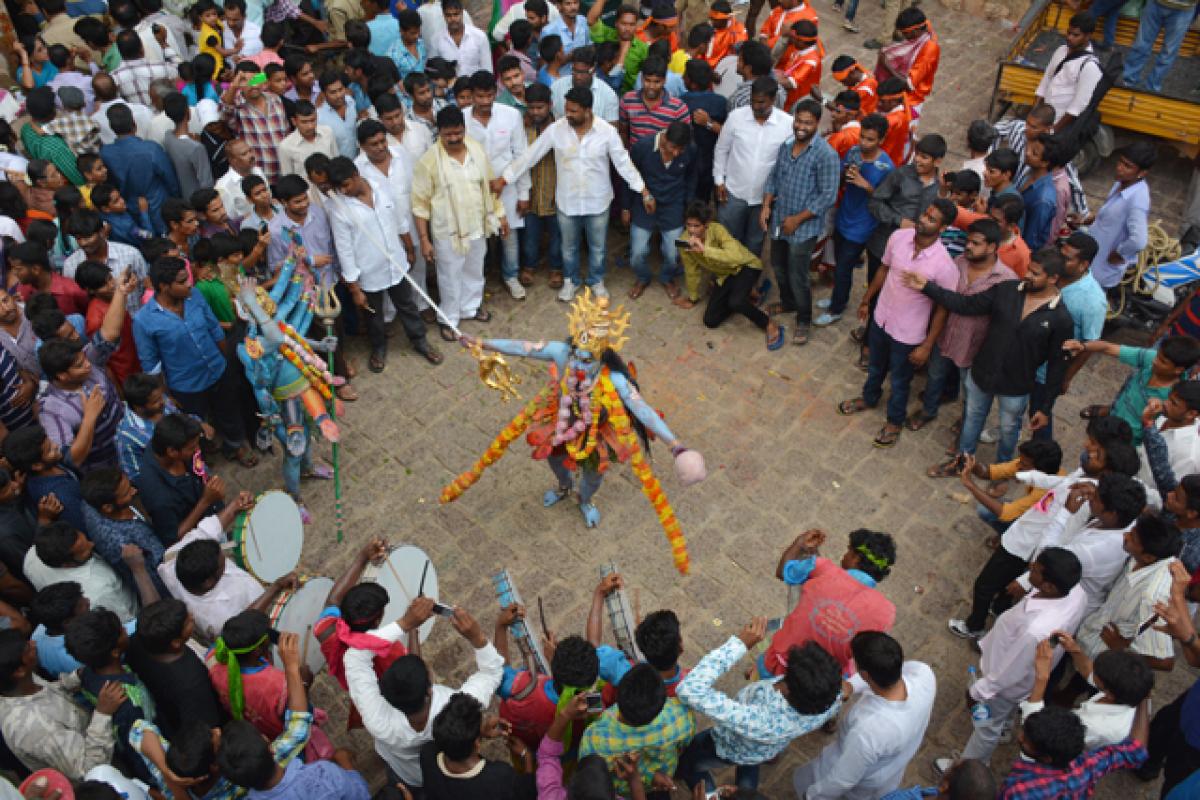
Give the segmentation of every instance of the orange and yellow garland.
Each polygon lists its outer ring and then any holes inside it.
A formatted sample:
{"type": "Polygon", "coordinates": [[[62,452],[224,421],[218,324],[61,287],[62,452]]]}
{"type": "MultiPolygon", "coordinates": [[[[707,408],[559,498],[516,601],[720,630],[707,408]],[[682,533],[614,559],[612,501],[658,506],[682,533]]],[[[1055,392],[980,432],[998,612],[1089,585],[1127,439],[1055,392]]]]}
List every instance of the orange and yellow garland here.
{"type": "MultiPolygon", "coordinates": [[[[615,434],[618,447],[614,448],[619,457],[627,454],[631,467],[641,483],[643,493],[652,505],[671,546],[674,564],[680,573],[686,575],[690,566],[685,538],[667,497],[646,459],[623,403],[609,375],[608,369],[604,368],[597,377],[591,400],[595,407],[592,424],[577,440],[566,444],[568,466],[573,467],[596,451],[600,460],[599,471],[604,472],[609,464],[607,447],[598,445],[603,436],[600,427],[601,409],[607,412],[607,423],[615,434]]],[[[454,501],[479,480],[484,470],[500,459],[512,443],[534,424],[556,413],[562,385],[556,375],[502,430],[472,467],[443,488],[438,502],[445,504],[454,501]]],[[[535,457],[543,457],[544,446],[535,446],[535,457]]]]}

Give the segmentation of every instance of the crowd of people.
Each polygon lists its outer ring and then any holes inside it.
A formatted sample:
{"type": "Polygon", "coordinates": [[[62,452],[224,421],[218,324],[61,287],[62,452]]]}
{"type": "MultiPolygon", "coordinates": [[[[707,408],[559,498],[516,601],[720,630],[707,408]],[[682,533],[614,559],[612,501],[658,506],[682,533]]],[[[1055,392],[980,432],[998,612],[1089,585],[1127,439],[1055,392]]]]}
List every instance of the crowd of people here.
{"type": "MultiPolygon", "coordinates": [[[[255,502],[207,466],[219,455],[253,468],[271,441],[239,350],[249,347],[245,286],[271,289],[282,269],[344,301],[334,341],[318,320],[291,341],[331,350],[330,402],[358,400],[349,337],[363,336],[372,374],[387,368],[389,322],[397,317],[413,350],[433,366],[445,358],[429,337],[471,346],[459,325],[490,321],[484,289],[489,261],[514,302],[544,282],[566,304],[583,289],[605,300],[610,227],[629,228],[629,246],[610,260],[632,268],[631,301],[658,285],[681,310],[703,303],[707,328],[743,315],[774,352],[844,326],[866,376],[860,393],[836,404],[841,415],[869,414],[887,399],[874,446],[890,449],[947,410],[958,415],[952,444],[927,477],[960,480],[991,539],[964,615],[947,626],[982,654],[960,708],[973,724],[969,741],[934,762],[938,786],[902,786],[931,719],[939,676],[891,635],[898,609],[879,588],[905,548],[884,531],[854,529],[840,560],[819,555],[831,534],[809,529],[784,547],[776,573],[793,599],[784,619],[758,618],[686,667],[679,615],[669,608],[646,614],[623,649],[605,644],[605,605],[625,581],[612,574],[597,584],[582,635],[545,636],[543,659],[531,657],[521,604],[501,608],[490,637],[470,611],[417,596],[400,619],[385,618],[388,590],[362,577],[389,549],[372,537],[334,584],[311,631],[331,680],[352,701],[348,725],[370,734],[387,777],[376,797],[527,799],[759,797],[759,779],[797,738],[823,731],[837,736],[791,776],[798,798],[1088,798],[1105,774],[1132,769],[1169,800],[1200,796],[1200,683],[1151,715],[1155,674],[1200,661],[1193,615],[1200,587],[1200,314],[1174,313],[1143,348],[1104,341],[1107,296],[1146,245],[1154,144],[1138,139],[1116,151],[1115,183],[1093,213],[1071,162],[1098,78],[1092,13],[1076,13],[1023,118],[973,122],[953,138],[970,156],[956,172],[942,168],[950,144],[921,120],[936,79],[941,45],[921,8],[887,9],[874,67],[843,53],[827,60],[837,94],[822,94],[827,56],[810,0],[778,0],[759,27],[760,0],[738,21],[729,1],[633,4],[527,0],[504,5],[487,30],[456,1],[327,0],[320,10],[293,0],[36,0],[17,16],[16,76],[28,122],[0,122],[0,225],[5,283],[0,305],[0,765],[30,798],[369,798],[364,755],[335,746],[326,712],[312,705],[308,639],[275,630],[272,612],[299,584],[293,572],[266,586],[227,554],[231,530],[255,502]],[[1130,367],[1120,392],[1085,408],[1083,441],[1055,440],[1054,403],[1096,354],[1130,367]],[[438,682],[422,655],[420,629],[440,614],[474,651],[474,671],[458,688],[438,682]],[[731,696],[714,686],[740,663],[749,683],[731,696]],[[994,749],[1015,736],[1021,753],[1009,766],[992,763],[994,749]],[[503,739],[508,760],[485,758],[484,739],[503,739]],[[867,288],[844,323],[864,260],[867,288]],[[979,442],[997,443],[992,464],[976,459],[979,442]],[[916,374],[926,375],[918,404],[909,404],[916,374]]],[[[1168,46],[1186,2],[1156,0],[1141,27],[1166,26],[1168,46]]],[[[299,501],[299,478],[330,479],[327,464],[297,458],[286,488],[299,501]]],[[[1147,80],[1156,91],[1171,61],[1162,56],[1147,80]]],[[[851,0],[842,27],[856,32],[851,0]]],[[[23,796],[0,779],[0,797],[23,796]]]]}

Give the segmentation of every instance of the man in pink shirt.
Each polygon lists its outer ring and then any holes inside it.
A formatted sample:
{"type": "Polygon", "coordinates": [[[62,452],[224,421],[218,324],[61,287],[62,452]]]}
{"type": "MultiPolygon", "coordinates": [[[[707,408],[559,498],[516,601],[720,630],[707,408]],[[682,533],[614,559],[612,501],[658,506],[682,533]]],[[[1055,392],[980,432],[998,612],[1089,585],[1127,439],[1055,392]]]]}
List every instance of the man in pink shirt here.
{"type": "Polygon", "coordinates": [[[898,439],[907,415],[907,402],[914,369],[926,363],[946,321],[947,312],[920,293],[906,287],[900,278],[906,271],[919,273],[937,285],[949,289],[958,285],[958,270],[939,238],[942,230],[954,221],[958,210],[951,201],[939,197],[929,205],[915,222],[905,220],[889,238],[881,264],[859,306],[859,318],[864,322],[871,316],[866,342],[869,348],[868,374],[861,396],[838,403],[839,414],[851,415],[877,406],[882,398],[884,377],[891,376],[891,392],[887,405],[886,423],[874,440],[875,447],[892,447],[898,439]],[[874,314],[870,316],[870,302],[877,297],[874,314]]]}

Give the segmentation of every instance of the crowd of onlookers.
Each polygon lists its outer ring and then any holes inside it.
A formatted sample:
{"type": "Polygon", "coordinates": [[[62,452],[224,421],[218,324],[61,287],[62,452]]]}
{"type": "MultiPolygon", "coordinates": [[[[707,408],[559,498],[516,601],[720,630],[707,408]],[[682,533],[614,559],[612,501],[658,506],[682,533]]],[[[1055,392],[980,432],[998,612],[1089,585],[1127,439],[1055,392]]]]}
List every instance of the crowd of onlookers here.
{"type": "MultiPolygon", "coordinates": [[[[0,97],[0,229],[6,290],[0,296],[0,764],[27,797],[366,798],[365,755],[334,746],[325,711],[311,705],[311,649],[352,702],[348,726],[366,729],[387,772],[380,797],[485,798],[756,797],[760,776],[797,738],[820,731],[837,735],[791,777],[799,798],[1086,798],[1110,771],[1131,768],[1172,800],[1200,795],[1200,684],[1151,713],[1155,674],[1200,661],[1192,613],[1200,599],[1200,306],[1194,292],[1141,348],[1103,340],[1108,298],[1146,246],[1155,145],[1138,139],[1116,151],[1114,184],[1093,212],[1071,162],[1100,77],[1096,16],[1076,13],[1023,118],[972,122],[954,141],[970,155],[956,172],[942,169],[950,144],[921,122],[941,55],[934,26],[919,7],[888,9],[876,64],[826,53],[809,0],[778,0],[759,27],[760,1],[739,21],[729,1],[631,4],[535,0],[501,4],[487,29],[455,0],[425,2],[208,0],[39,0],[20,9],[14,71],[26,120],[16,127],[16,94],[0,97]],[[250,280],[270,291],[283,266],[343,299],[328,399],[358,400],[349,337],[364,336],[369,371],[385,370],[391,319],[430,365],[444,360],[428,334],[456,343],[462,322],[488,323],[484,272],[493,262],[505,291],[521,302],[543,281],[566,303],[585,287],[605,298],[610,227],[628,228],[629,245],[610,259],[633,270],[632,301],[656,285],[681,309],[703,302],[706,327],[744,315],[774,352],[844,324],[866,376],[861,393],[836,404],[841,415],[865,414],[885,403],[874,446],[888,449],[949,411],[955,439],[927,477],[960,480],[991,539],[965,614],[948,625],[982,654],[961,705],[974,730],[959,752],[935,759],[938,786],[902,788],[932,714],[938,676],[891,635],[897,608],[880,589],[903,548],[886,532],[854,529],[839,560],[819,555],[829,533],[805,530],[783,549],[776,575],[793,597],[784,619],[753,618],[723,645],[684,664],[680,617],[657,609],[605,645],[606,606],[625,583],[613,574],[596,586],[583,635],[548,637],[534,658],[522,605],[502,608],[489,635],[469,611],[417,596],[400,619],[385,618],[388,590],[362,576],[389,553],[381,539],[363,544],[305,636],[277,632],[278,611],[298,586],[294,573],[265,586],[228,551],[253,497],[232,491],[207,465],[219,455],[254,468],[269,437],[238,350],[253,329],[238,291],[250,280]],[[1093,356],[1113,357],[1130,369],[1121,391],[1085,408],[1084,440],[1055,440],[1054,403],[1093,356]],[[474,649],[475,671],[458,689],[438,683],[421,655],[420,630],[437,613],[474,649]],[[751,680],[733,696],[714,688],[736,666],[751,680]],[[1022,752],[1006,769],[991,756],[1010,737],[1022,752]],[[507,761],[481,755],[487,738],[504,739],[507,761]],[[976,459],[980,442],[996,442],[992,464],[976,459]]],[[[1160,89],[1186,1],[1150,0],[1125,78],[1134,84],[1160,26],[1168,37],[1147,84],[1160,89]]],[[[331,478],[327,464],[305,462],[303,478],[331,478]]],[[[327,335],[319,319],[292,342],[327,335]]],[[[855,32],[853,0],[842,25],[855,32]]]]}

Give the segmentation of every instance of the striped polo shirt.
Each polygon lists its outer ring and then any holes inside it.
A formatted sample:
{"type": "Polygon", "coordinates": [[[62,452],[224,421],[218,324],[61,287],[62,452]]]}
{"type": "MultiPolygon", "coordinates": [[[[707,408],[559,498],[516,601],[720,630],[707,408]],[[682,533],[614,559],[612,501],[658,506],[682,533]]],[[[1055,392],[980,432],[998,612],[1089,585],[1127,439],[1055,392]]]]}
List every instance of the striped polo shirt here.
{"type": "Polygon", "coordinates": [[[686,104],[664,92],[657,106],[653,108],[647,106],[640,91],[629,91],[620,100],[619,121],[628,126],[630,147],[644,137],[651,136],[665,129],[674,121],[688,121],[689,115],[686,104]]]}

